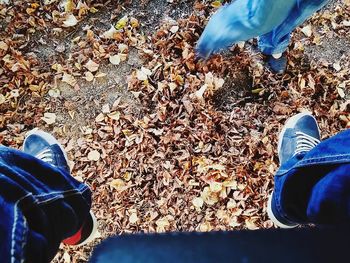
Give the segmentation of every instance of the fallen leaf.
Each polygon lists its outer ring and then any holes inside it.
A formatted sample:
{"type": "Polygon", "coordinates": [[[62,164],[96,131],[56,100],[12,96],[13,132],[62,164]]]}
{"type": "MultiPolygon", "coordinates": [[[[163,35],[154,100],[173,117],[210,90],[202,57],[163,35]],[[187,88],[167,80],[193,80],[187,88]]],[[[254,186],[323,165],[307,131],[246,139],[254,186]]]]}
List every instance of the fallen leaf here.
{"type": "Polygon", "coordinates": [[[115,29],[120,30],[122,29],[127,25],[128,21],[129,20],[127,15],[126,15],[123,17],[116,23],[115,28],[115,29]]]}
{"type": "Polygon", "coordinates": [[[158,219],[156,222],[157,228],[157,232],[163,232],[167,229],[166,228],[170,226],[170,224],[167,217],[165,217],[158,219]]]}
{"type": "Polygon", "coordinates": [[[121,61],[120,55],[118,54],[116,55],[110,56],[109,59],[110,63],[114,65],[119,65],[121,61]]]}
{"type": "Polygon", "coordinates": [[[126,188],[126,183],[121,179],[114,179],[110,184],[110,186],[118,191],[124,191],[126,188]]]}
{"type": "Polygon", "coordinates": [[[192,204],[197,208],[202,208],[203,204],[204,204],[204,200],[200,197],[197,197],[192,200],[192,204]]]}
{"type": "Polygon", "coordinates": [[[130,25],[134,28],[135,28],[139,27],[139,21],[135,18],[131,18],[130,21],[130,25]]]}
{"type": "Polygon", "coordinates": [[[6,100],[5,96],[2,94],[0,94],[0,104],[3,104],[6,100]]]}
{"type": "Polygon", "coordinates": [[[50,89],[48,93],[49,96],[55,98],[59,97],[60,95],[60,90],[58,89],[50,89]]]}
{"type": "Polygon", "coordinates": [[[4,41],[0,41],[0,49],[7,51],[8,47],[8,46],[4,41]]]}
{"type": "Polygon", "coordinates": [[[100,154],[97,150],[93,150],[89,152],[87,158],[88,156],[88,160],[93,161],[98,161],[100,158],[100,154]]]}
{"type": "Polygon", "coordinates": [[[137,70],[136,75],[138,80],[142,80],[143,81],[148,79],[148,75],[149,76],[152,74],[150,70],[144,67],[142,67],[141,70],[137,70]]]}
{"type": "Polygon", "coordinates": [[[63,23],[64,26],[66,27],[70,27],[75,26],[78,22],[78,21],[74,15],[72,14],[71,13],[63,23]]]}
{"type": "Polygon", "coordinates": [[[195,97],[196,95],[197,99],[202,100],[204,99],[203,96],[208,87],[207,83],[206,85],[205,83],[199,90],[195,92],[195,97]]]}
{"type": "Polygon", "coordinates": [[[345,98],[346,94],[345,96],[345,93],[343,89],[338,87],[337,89],[338,93],[341,98],[345,98]]]}
{"type": "Polygon", "coordinates": [[[55,113],[51,113],[48,112],[44,113],[44,116],[40,118],[45,122],[45,123],[49,125],[55,123],[56,121],[56,115],[55,113]]]}
{"type": "Polygon", "coordinates": [[[96,122],[100,122],[104,121],[104,115],[105,114],[101,113],[100,114],[99,113],[95,119],[96,122]]]}
{"type": "Polygon", "coordinates": [[[217,8],[221,7],[222,4],[221,1],[215,1],[211,3],[211,6],[215,8],[217,8]]]}
{"type": "Polygon", "coordinates": [[[102,34],[101,37],[107,39],[113,39],[115,35],[118,32],[112,25],[111,28],[107,31],[102,34]]]}
{"type": "Polygon", "coordinates": [[[129,48],[128,47],[126,44],[120,43],[122,44],[118,44],[118,48],[120,52],[121,53],[122,53],[129,48]]]}
{"type": "Polygon", "coordinates": [[[179,28],[179,26],[173,26],[170,28],[170,32],[174,33],[178,32],[179,28]]]}
{"type": "Polygon", "coordinates": [[[110,107],[108,103],[106,105],[105,103],[102,107],[102,113],[106,113],[104,114],[110,113],[110,107]]]}
{"type": "Polygon", "coordinates": [[[114,120],[118,121],[120,118],[120,112],[118,111],[114,111],[116,112],[113,112],[107,115],[108,117],[114,120]]]}
{"type": "Polygon", "coordinates": [[[93,81],[94,77],[94,76],[90,71],[86,71],[88,72],[85,72],[85,77],[84,77],[86,81],[90,82],[93,81]]]}
{"type": "Polygon", "coordinates": [[[136,213],[132,213],[129,218],[129,222],[132,224],[138,223],[136,222],[140,219],[138,218],[136,213]]]}
{"type": "Polygon", "coordinates": [[[99,66],[99,64],[90,59],[89,60],[84,66],[86,68],[91,72],[96,72],[98,70],[99,66]]]}
{"type": "Polygon", "coordinates": [[[67,73],[64,73],[62,79],[62,81],[67,83],[68,84],[72,86],[75,86],[77,83],[76,79],[71,75],[67,73]]]}
{"type": "Polygon", "coordinates": [[[339,62],[333,64],[333,67],[338,73],[341,69],[341,67],[339,62]]]}
{"type": "Polygon", "coordinates": [[[71,12],[75,9],[75,5],[73,1],[74,0],[65,0],[59,5],[64,8],[65,12],[71,12]]]}
{"type": "Polygon", "coordinates": [[[307,37],[311,37],[312,35],[312,26],[310,25],[308,25],[304,27],[300,30],[305,34],[303,35],[306,35],[307,37]]]}

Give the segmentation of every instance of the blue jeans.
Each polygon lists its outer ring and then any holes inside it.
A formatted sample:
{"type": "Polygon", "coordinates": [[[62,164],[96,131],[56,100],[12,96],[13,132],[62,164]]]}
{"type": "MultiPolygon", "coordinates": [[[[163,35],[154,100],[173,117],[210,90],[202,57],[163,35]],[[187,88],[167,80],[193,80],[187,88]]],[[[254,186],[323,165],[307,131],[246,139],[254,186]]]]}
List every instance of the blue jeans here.
{"type": "Polygon", "coordinates": [[[9,262],[13,263],[20,262],[49,262],[55,255],[61,241],[77,232],[82,225],[89,212],[91,204],[91,192],[87,186],[77,181],[67,173],[23,152],[0,146],[0,248],[1,262],[9,262]]]}
{"type": "Polygon", "coordinates": [[[293,30],[302,23],[331,0],[235,0],[230,5],[222,7],[210,20],[198,42],[197,49],[199,54],[206,57],[211,53],[227,47],[240,41],[245,41],[255,37],[259,37],[259,47],[263,53],[269,55],[285,52],[290,42],[290,35],[293,30]]]}
{"type": "Polygon", "coordinates": [[[350,224],[350,130],[346,130],[322,142],[306,154],[301,154],[297,155],[280,167],[275,177],[275,187],[272,202],[272,209],[278,220],[285,223],[311,223],[327,225],[341,225],[350,224]]]}

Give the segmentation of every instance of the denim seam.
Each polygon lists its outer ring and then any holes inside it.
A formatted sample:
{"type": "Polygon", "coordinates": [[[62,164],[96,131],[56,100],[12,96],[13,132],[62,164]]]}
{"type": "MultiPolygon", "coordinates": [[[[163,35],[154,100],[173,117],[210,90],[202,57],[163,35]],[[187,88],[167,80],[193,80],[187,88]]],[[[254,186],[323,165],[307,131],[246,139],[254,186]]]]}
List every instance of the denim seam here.
{"type": "Polygon", "coordinates": [[[52,199],[48,199],[41,201],[37,201],[34,203],[39,205],[43,204],[46,204],[57,200],[76,195],[81,195],[87,190],[89,189],[87,187],[84,191],[80,192],[79,191],[71,193],[65,194],[58,194],[54,197],[50,198],[52,199]]]}
{"type": "MultiPolygon", "coordinates": [[[[65,191],[59,192],[55,192],[51,194],[55,194],[55,196],[48,199],[42,200],[39,201],[37,198],[38,196],[41,197],[42,195],[35,195],[29,194],[25,196],[18,200],[18,203],[22,201],[26,198],[28,197],[32,197],[35,199],[33,203],[31,204],[35,204],[40,205],[46,203],[52,202],[56,200],[71,196],[77,195],[81,195],[86,191],[90,189],[86,186],[81,189],[77,190],[73,189],[65,191]]],[[[46,194],[45,197],[50,195],[46,194]]]]}
{"type": "MultiPolygon", "coordinates": [[[[12,240],[11,245],[11,263],[15,263],[16,262],[15,253],[15,249],[16,241],[15,243],[16,237],[15,239],[16,230],[18,222],[18,207],[19,203],[27,197],[31,195],[32,194],[26,194],[28,195],[24,196],[17,201],[14,205],[14,223],[12,228],[11,237],[12,240]]],[[[25,246],[24,245],[24,239],[22,236],[22,242],[21,247],[25,246]]]]}
{"type": "Polygon", "coordinates": [[[292,167],[288,169],[280,169],[276,172],[276,176],[281,176],[292,170],[292,169],[301,168],[307,167],[314,164],[321,165],[330,164],[349,163],[350,161],[350,154],[340,154],[342,155],[327,156],[321,157],[317,157],[304,159],[300,161],[292,167]],[[327,160],[324,159],[329,159],[327,160]]]}
{"type": "Polygon", "coordinates": [[[302,165],[322,161],[322,163],[327,163],[337,161],[349,161],[350,163],[350,154],[340,154],[338,155],[330,155],[318,157],[308,158],[302,160],[295,166],[298,167],[302,165]],[[329,159],[327,160],[324,159],[329,159]]]}
{"type": "Polygon", "coordinates": [[[59,194],[63,194],[71,192],[82,192],[88,190],[86,189],[90,189],[85,185],[82,185],[82,187],[77,189],[72,189],[64,191],[59,191],[48,193],[36,195],[32,195],[37,198],[37,197],[41,198],[39,197],[46,197],[52,195],[59,194]]]}
{"type": "Polygon", "coordinates": [[[12,238],[11,247],[11,263],[15,263],[16,262],[15,253],[15,247],[16,243],[15,234],[17,226],[18,216],[18,201],[17,201],[14,207],[14,223],[12,229],[11,240],[12,238]]]}

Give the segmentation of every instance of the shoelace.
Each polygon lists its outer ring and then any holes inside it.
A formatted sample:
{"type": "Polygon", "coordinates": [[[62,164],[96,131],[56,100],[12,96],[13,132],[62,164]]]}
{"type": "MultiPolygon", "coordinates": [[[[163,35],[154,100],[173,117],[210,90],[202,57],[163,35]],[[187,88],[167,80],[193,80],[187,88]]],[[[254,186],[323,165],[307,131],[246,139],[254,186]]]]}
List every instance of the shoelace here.
{"type": "Polygon", "coordinates": [[[44,150],[36,155],[36,158],[40,159],[45,162],[47,162],[51,164],[52,164],[54,160],[53,159],[53,154],[50,149],[45,149],[47,150],[44,150]]]}
{"type": "Polygon", "coordinates": [[[294,154],[295,155],[296,155],[303,152],[308,152],[318,144],[320,143],[320,140],[317,139],[313,137],[302,132],[296,132],[297,138],[297,143],[296,150],[294,154]]]}

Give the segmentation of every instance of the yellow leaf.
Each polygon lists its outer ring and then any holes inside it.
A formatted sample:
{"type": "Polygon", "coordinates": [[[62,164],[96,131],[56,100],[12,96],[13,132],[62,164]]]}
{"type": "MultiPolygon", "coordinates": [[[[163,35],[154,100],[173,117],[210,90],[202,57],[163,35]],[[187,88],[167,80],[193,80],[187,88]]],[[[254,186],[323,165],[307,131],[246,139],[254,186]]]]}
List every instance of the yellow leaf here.
{"type": "Polygon", "coordinates": [[[96,7],[91,7],[89,10],[90,12],[94,14],[94,13],[98,12],[98,9],[94,8],[96,7]]]}
{"type": "Polygon", "coordinates": [[[110,186],[118,191],[122,191],[126,189],[126,185],[124,181],[121,179],[114,179],[110,184],[110,186]]]}
{"type": "Polygon", "coordinates": [[[252,90],[253,95],[254,94],[259,94],[262,90],[263,92],[264,88],[259,88],[252,90]]]}
{"type": "Polygon", "coordinates": [[[51,66],[52,69],[57,71],[57,73],[61,73],[63,70],[63,68],[61,64],[56,63],[51,66]]]}
{"type": "Polygon", "coordinates": [[[221,7],[222,4],[221,1],[215,1],[211,3],[211,6],[215,8],[217,8],[221,7]]]}
{"type": "Polygon", "coordinates": [[[139,26],[139,21],[135,18],[131,18],[130,21],[131,26],[134,28],[140,27],[139,26]]]}
{"type": "Polygon", "coordinates": [[[125,180],[126,181],[130,181],[131,177],[132,177],[132,173],[128,172],[126,172],[123,176],[123,177],[125,180]]]}
{"type": "Polygon", "coordinates": [[[72,1],[74,0],[67,0],[63,3],[65,11],[66,12],[72,12],[74,10],[75,6],[74,2],[72,1]]]}
{"type": "Polygon", "coordinates": [[[129,17],[125,16],[123,17],[116,23],[115,28],[115,29],[120,30],[124,28],[127,24],[129,19],[127,18],[129,17]]]}

